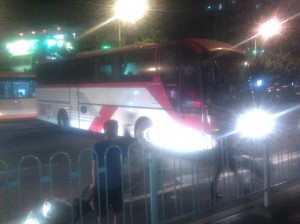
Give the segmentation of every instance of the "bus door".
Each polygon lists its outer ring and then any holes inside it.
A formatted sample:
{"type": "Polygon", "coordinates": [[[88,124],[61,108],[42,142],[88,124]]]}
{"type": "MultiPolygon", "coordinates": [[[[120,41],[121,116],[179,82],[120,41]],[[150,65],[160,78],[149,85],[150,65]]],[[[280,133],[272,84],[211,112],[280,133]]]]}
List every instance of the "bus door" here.
{"type": "Polygon", "coordinates": [[[190,62],[186,63],[182,63],[180,66],[180,101],[181,111],[183,114],[196,113],[200,113],[201,111],[202,100],[201,99],[201,91],[200,74],[200,70],[197,65],[196,62],[190,62]]]}
{"type": "Polygon", "coordinates": [[[245,59],[242,55],[230,53],[232,54],[222,54],[218,57],[214,57],[214,60],[208,60],[203,63],[202,71],[203,73],[203,85],[205,93],[205,102],[207,113],[214,121],[215,127],[213,129],[223,131],[234,130],[237,115],[246,109],[253,106],[253,100],[248,81],[248,70],[244,62],[245,59]]]}
{"type": "Polygon", "coordinates": [[[203,119],[202,115],[203,103],[202,96],[201,71],[200,62],[198,58],[197,54],[193,48],[189,46],[183,45],[180,48],[179,73],[179,100],[180,122],[194,129],[198,130],[202,130],[203,124],[202,126],[203,119]]]}
{"type": "Polygon", "coordinates": [[[201,129],[202,124],[202,110],[203,106],[201,90],[201,72],[199,64],[195,59],[190,61],[185,61],[181,62],[179,66],[180,88],[179,92],[180,94],[179,102],[180,112],[180,116],[181,122],[186,124],[190,127],[193,127],[197,129],[201,129]]]}

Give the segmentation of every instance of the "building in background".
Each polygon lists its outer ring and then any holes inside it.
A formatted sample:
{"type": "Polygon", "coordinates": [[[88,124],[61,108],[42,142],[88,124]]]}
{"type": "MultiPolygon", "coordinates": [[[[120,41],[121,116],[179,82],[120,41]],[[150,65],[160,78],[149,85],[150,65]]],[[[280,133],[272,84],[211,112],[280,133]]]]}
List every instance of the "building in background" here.
{"type": "Polygon", "coordinates": [[[76,38],[76,33],[74,29],[59,26],[55,26],[55,27],[36,29],[27,32],[21,31],[15,34],[14,38],[12,38],[8,41],[4,43],[6,51],[8,58],[7,62],[9,65],[9,70],[16,72],[28,72],[34,70],[35,66],[37,60],[46,59],[56,59],[64,57],[73,54],[74,49],[73,42],[76,38]]]}

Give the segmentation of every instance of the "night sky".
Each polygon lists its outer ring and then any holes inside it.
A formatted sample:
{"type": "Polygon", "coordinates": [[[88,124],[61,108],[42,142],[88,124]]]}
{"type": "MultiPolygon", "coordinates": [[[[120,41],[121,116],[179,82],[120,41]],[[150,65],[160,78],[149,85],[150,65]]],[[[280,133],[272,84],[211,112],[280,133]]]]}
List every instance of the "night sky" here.
{"type": "MultiPolygon", "coordinates": [[[[237,43],[250,37],[254,33],[254,28],[259,22],[282,10],[286,6],[292,14],[298,11],[287,6],[292,2],[296,2],[300,0],[280,1],[285,4],[275,9],[266,11],[266,13],[246,15],[242,7],[233,12],[229,10],[224,12],[216,11],[209,15],[206,9],[207,2],[215,2],[217,1],[199,0],[149,0],[150,4],[150,10],[140,21],[133,25],[122,24],[122,36],[133,42],[149,38],[151,39],[156,32],[163,38],[169,40],[198,37],[205,38],[216,39],[231,43],[237,43]]],[[[113,10],[114,0],[2,0],[0,3],[0,27],[0,39],[2,34],[11,33],[28,32],[49,27],[62,26],[70,27],[78,29],[82,34],[106,21],[113,16],[113,10]]],[[[92,37],[99,40],[99,35],[103,39],[118,35],[118,22],[111,22],[100,29],[96,29],[87,36],[92,37]]],[[[293,34],[295,39],[300,39],[296,37],[298,29],[291,21],[285,27],[287,35],[282,35],[282,39],[286,36],[287,41],[293,34]]],[[[277,2],[274,0],[264,0],[263,2],[277,2]]],[[[287,14],[283,12],[283,18],[288,18],[287,14]]]]}
{"type": "MultiPolygon", "coordinates": [[[[10,23],[17,29],[35,29],[47,26],[59,25],[85,28],[92,27],[110,18],[113,14],[113,0],[13,0],[15,1],[5,0],[9,3],[6,4],[6,14],[10,16],[10,23]]],[[[151,0],[151,9],[145,17],[140,22],[136,24],[142,32],[150,28],[162,30],[167,38],[182,38],[199,34],[199,30],[197,31],[198,18],[203,8],[203,1],[189,0],[151,0]]]]}

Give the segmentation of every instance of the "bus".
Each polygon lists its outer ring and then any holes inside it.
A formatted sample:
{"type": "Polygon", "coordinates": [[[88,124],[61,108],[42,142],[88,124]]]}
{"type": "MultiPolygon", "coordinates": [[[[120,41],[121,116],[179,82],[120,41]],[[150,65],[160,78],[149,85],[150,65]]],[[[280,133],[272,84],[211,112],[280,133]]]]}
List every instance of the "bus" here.
{"type": "Polygon", "coordinates": [[[0,72],[0,120],[5,120],[25,118],[34,118],[37,116],[37,112],[35,92],[35,73],[27,73],[5,72],[0,72]]]}
{"type": "Polygon", "coordinates": [[[249,76],[247,59],[243,51],[223,42],[204,39],[188,39],[179,41],[169,41],[158,43],[137,44],[113,49],[82,52],[71,58],[49,61],[40,61],[37,65],[37,90],[38,118],[58,125],[63,128],[72,127],[97,132],[102,132],[104,122],[109,119],[116,119],[119,123],[119,134],[135,137],[138,142],[144,145],[153,144],[163,147],[194,150],[207,149],[214,147],[213,135],[221,130],[233,117],[251,104],[248,86],[249,76]]]}

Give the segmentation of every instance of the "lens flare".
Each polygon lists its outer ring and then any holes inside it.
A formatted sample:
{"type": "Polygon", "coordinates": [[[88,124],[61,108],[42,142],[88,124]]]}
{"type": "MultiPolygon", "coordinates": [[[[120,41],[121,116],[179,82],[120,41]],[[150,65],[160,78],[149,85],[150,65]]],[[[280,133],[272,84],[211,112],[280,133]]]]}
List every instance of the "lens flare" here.
{"type": "Polygon", "coordinates": [[[208,150],[212,149],[215,145],[213,138],[213,136],[199,131],[182,126],[178,124],[174,124],[171,126],[160,125],[156,124],[149,130],[148,135],[148,141],[155,145],[164,149],[180,152],[192,152],[208,150]]]}
{"type": "Polygon", "coordinates": [[[49,215],[50,210],[51,212],[51,203],[47,201],[45,202],[44,202],[42,210],[43,212],[44,217],[48,217],[49,215]]]}
{"type": "Polygon", "coordinates": [[[253,110],[248,112],[240,117],[238,120],[236,129],[239,132],[245,137],[256,138],[261,138],[266,136],[270,133],[271,133],[274,127],[275,123],[273,117],[273,116],[262,110],[259,110],[255,109],[253,110]]]}
{"type": "Polygon", "coordinates": [[[116,5],[115,8],[115,16],[123,21],[127,21],[128,22],[133,23],[140,19],[148,9],[147,1],[145,0],[119,0],[116,5]]]}

